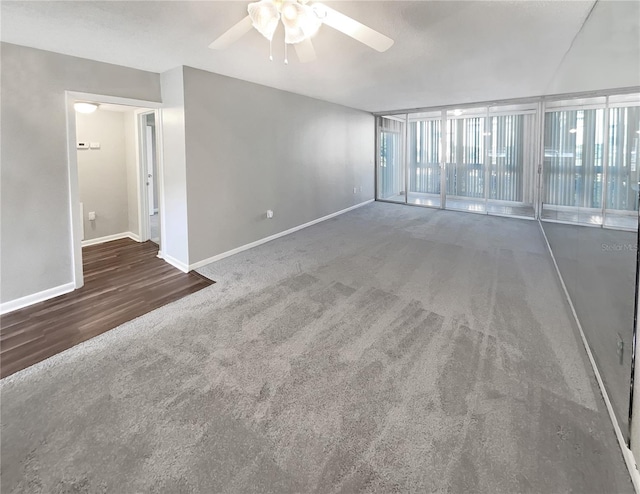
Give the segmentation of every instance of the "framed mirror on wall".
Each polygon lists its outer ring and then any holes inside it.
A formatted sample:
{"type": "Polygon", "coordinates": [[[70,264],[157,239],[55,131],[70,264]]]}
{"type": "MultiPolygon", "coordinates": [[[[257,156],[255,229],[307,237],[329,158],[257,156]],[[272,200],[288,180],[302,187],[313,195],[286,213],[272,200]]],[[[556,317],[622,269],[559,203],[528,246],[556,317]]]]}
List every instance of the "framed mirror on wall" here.
{"type": "MultiPolygon", "coordinates": [[[[618,94],[605,92],[461,106],[413,110],[399,114],[378,116],[377,199],[406,204],[539,220],[584,338],[587,343],[609,399],[611,410],[627,443],[630,437],[631,393],[637,311],[638,208],[640,192],[640,93],[636,89],[618,94]]],[[[640,447],[640,430],[638,426],[637,442],[640,447]]]]}
{"type": "Polygon", "coordinates": [[[622,433],[628,441],[630,434],[629,412],[631,404],[630,390],[633,368],[634,322],[636,318],[638,198],[638,178],[637,159],[640,148],[640,99],[637,94],[620,97],[602,97],[578,100],[557,101],[546,105],[544,125],[544,155],[541,223],[580,325],[589,345],[622,433]]]}

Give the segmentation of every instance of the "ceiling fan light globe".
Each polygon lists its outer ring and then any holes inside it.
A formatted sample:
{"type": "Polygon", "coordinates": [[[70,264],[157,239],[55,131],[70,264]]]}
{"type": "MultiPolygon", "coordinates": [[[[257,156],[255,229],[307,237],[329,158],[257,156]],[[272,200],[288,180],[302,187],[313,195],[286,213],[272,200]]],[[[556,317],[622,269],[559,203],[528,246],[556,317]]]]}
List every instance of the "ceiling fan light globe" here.
{"type": "Polygon", "coordinates": [[[260,0],[262,1],[251,3],[249,4],[247,9],[252,22],[253,27],[265,37],[271,41],[277,28],[280,17],[277,6],[275,4],[272,0],[260,0]]]}
{"type": "Polygon", "coordinates": [[[285,41],[289,44],[295,44],[311,37],[316,34],[322,22],[315,14],[312,8],[306,5],[303,5],[295,1],[287,1],[282,8],[282,22],[285,28],[285,41]],[[288,14],[289,11],[295,11],[295,18],[288,14]]]}
{"type": "Polygon", "coordinates": [[[288,21],[295,22],[298,17],[298,11],[294,4],[290,3],[288,3],[282,8],[281,13],[284,19],[288,21]]]}

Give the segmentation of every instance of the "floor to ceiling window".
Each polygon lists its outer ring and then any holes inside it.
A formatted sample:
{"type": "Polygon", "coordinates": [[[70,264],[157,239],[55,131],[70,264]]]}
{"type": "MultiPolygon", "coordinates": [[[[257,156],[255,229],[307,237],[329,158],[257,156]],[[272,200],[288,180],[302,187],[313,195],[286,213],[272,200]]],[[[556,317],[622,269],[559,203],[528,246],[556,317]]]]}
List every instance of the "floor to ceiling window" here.
{"type": "Polygon", "coordinates": [[[534,217],[534,208],[536,181],[536,107],[531,105],[492,106],[489,110],[487,177],[487,209],[489,213],[534,217]]]}
{"type": "Polygon", "coordinates": [[[605,125],[605,98],[595,98],[590,100],[553,102],[547,105],[544,126],[544,175],[542,201],[542,218],[569,222],[602,225],[603,162],[605,125]]]}
{"type": "Polygon", "coordinates": [[[446,177],[446,208],[451,209],[480,212],[486,211],[485,188],[486,179],[485,156],[488,132],[486,125],[486,109],[480,109],[464,110],[458,109],[447,112],[447,146],[446,177]]]}
{"type": "Polygon", "coordinates": [[[534,217],[536,130],[536,104],[462,108],[442,112],[440,110],[381,117],[378,122],[380,146],[380,156],[378,166],[378,199],[410,204],[482,213],[534,217]],[[401,165],[402,146],[397,140],[403,136],[406,124],[406,169],[401,165]]]}
{"type": "Polygon", "coordinates": [[[544,136],[544,174],[541,219],[633,230],[637,228],[638,192],[639,175],[637,165],[640,119],[640,95],[626,95],[551,102],[546,105],[544,136]]]}
{"type": "Polygon", "coordinates": [[[441,188],[442,184],[441,165],[441,142],[442,134],[441,111],[426,113],[414,114],[410,117],[408,129],[408,191],[407,202],[411,204],[441,207],[441,188]]]}
{"type": "Polygon", "coordinates": [[[380,117],[379,122],[379,156],[377,170],[377,198],[389,201],[398,202],[406,202],[404,168],[404,147],[405,137],[404,132],[405,124],[404,119],[400,119],[395,117],[380,117]]]}

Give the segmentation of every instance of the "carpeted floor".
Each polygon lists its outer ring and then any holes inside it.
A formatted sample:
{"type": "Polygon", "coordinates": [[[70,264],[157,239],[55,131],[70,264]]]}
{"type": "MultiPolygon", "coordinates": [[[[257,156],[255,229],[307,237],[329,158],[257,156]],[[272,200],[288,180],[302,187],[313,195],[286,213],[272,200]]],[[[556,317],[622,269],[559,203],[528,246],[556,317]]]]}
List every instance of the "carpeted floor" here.
{"type": "Polygon", "coordinates": [[[205,493],[299,493],[414,492],[491,493],[632,492],[632,486],[586,355],[573,327],[537,222],[375,203],[201,269],[218,283],[2,381],[2,493],[22,492],[205,493]]]}

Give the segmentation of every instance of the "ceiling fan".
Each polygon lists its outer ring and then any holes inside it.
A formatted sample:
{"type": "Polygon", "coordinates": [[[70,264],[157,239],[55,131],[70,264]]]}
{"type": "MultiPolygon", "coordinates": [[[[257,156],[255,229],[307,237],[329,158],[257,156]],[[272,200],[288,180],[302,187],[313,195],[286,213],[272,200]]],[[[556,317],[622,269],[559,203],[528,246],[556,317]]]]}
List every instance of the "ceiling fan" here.
{"type": "Polygon", "coordinates": [[[335,29],[380,52],[388,50],[394,43],[392,39],[321,3],[316,2],[309,5],[307,0],[262,0],[248,4],[248,15],[224,33],[208,46],[212,49],[221,50],[226,48],[254,28],[270,41],[270,59],[273,60],[271,44],[275,33],[281,21],[285,31],[285,64],[288,63],[286,51],[288,44],[293,44],[300,62],[309,62],[316,59],[316,55],[311,39],[323,24],[335,29]]]}

